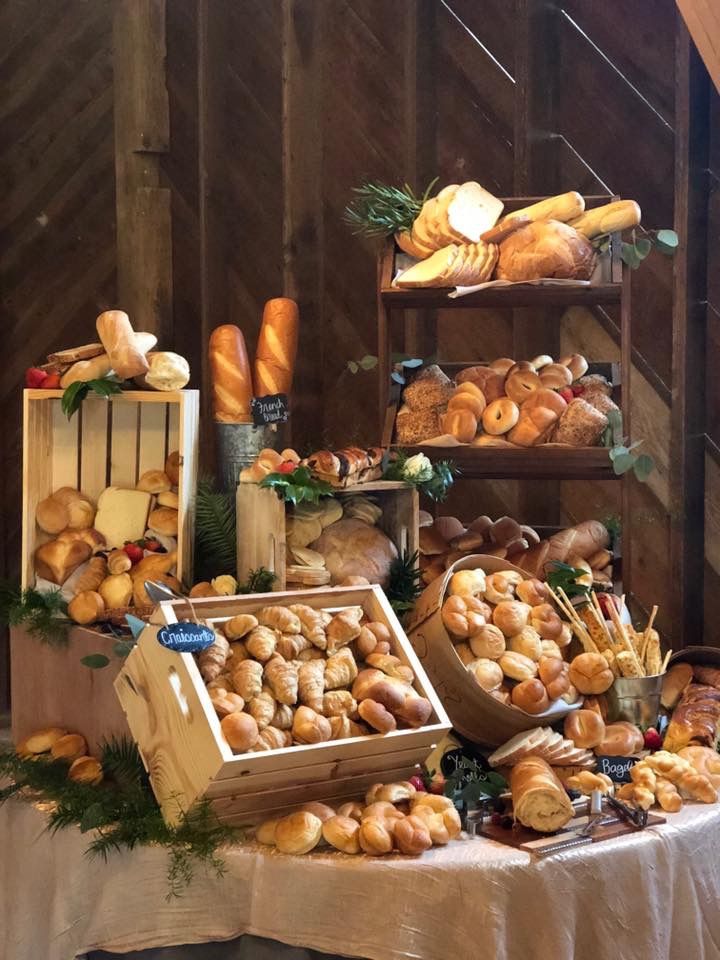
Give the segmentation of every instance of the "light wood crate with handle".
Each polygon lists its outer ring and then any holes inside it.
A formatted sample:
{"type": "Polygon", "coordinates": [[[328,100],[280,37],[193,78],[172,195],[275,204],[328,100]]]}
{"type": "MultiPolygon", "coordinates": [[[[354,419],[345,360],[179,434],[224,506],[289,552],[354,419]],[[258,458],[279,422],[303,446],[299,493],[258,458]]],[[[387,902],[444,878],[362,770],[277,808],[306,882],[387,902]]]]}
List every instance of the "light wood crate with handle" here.
{"type": "Polygon", "coordinates": [[[38,503],[60,487],[69,486],[82,491],[96,504],[99,495],[109,485],[133,489],[146,469],[163,469],[168,454],[176,450],[180,453],[178,553],[177,578],[191,582],[199,423],[199,393],[193,389],[174,392],[127,391],[107,399],[90,394],[70,421],[60,408],[63,391],[25,389],[24,394],[23,456],[22,585],[28,587],[35,583],[33,556],[38,546],[52,537],[36,527],[35,516],[38,503]]]}
{"type": "Polygon", "coordinates": [[[191,606],[198,618],[216,625],[240,613],[251,613],[269,604],[303,603],[315,608],[335,611],[351,606],[362,606],[371,621],[382,621],[390,628],[392,653],[415,672],[415,689],[432,703],[433,713],[428,724],[418,728],[235,756],[222,735],[220,725],[193,654],[169,651],[156,640],[160,625],[193,617],[189,605],[183,601],[161,603],[114,683],[165,819],[172,824],[201,799],[209,799],[221,822],[246,825],[283,813],[311,798],[336,803],[362,795],[372,783],[408,779],[451,725],[389,603],[379,587],[331,588],[195,600],[191,606]]]}
{"type": "MultiPolygon", "coordinates": [[[[237,516],[237,577],[242,582],[246,579],[249,571],[262,566],[276,574],[274,589],[283,590],[287,588],[286,571],[289,564],[286,537],[286,521],[293,513],[272,489],[249,483],[239,483],[236,496],[237,516]]],[[[412,555],[418,551],[419,503],[417,490],[409,484],[395,481],[372,481],[337,490],[338,496],[365,495],[375,500],[383,512],[377,525],[391,540],[400,554],[412,555]]]]}

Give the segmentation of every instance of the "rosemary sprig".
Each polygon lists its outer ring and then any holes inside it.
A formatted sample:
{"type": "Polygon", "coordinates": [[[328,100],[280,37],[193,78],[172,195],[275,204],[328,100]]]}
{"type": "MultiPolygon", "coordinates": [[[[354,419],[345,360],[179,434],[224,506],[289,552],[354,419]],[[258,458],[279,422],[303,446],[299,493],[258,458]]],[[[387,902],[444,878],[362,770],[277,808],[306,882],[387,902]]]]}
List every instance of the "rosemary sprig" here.
{"type": "Polygon", "coordinates": [[[386,236],[398,231],[409,230],[438,179],[436,177],[427,187],[421,197],[417,196],[407,183],[399,187],[386,184],[379,181],[368,181],[352,190],[355,196],[345,209],[343,221],[353,227],[353,233],[368,236],[386,236]]]}

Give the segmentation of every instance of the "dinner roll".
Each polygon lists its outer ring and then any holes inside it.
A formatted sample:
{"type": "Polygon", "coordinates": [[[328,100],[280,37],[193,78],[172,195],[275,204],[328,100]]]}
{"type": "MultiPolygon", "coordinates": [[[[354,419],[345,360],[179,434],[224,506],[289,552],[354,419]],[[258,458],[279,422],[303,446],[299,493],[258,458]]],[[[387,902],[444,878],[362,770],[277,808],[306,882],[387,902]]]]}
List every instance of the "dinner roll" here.
{"type": "Polygon", "coordinates": [[[582,694],[601,694],[608,690],[614,681],[614,675],[607,662],[600,653],[581,653],[572,660],[570,667],[570,681],[582,694]]]}
{"type": "Polygon", "coordinates": [[[535,715],[543,712],[548,709],[550,701],[546,690],[542,682],[537,679],[528,679],[517,684],[511,692],[511,700],[513,704],[527,713],[535,715]]]}
{"type": "Polygon", "coordinates": [[[493,622],[503,633],[507,637],[511,637],[518,634],[527,625],[530,614],[532,608],[528,605],[518,601],[503,601],[496,606],[493,612],[493,622]]]}
{"type": "Polygon", "coordinates": [[[322,837],[333,847],[347,854],[356,854],[360,852],[359,835],[360,824],[357,819],[347,816],[336,815],[322,823],[322,837]]]}
{"type": "Polygon", "coordinates": [[[501,656],[498,662],[501,669],[505,676],[515,680],[522,681],[536,677],[538,668],[535,662],[523,654],[508,651],[501,656]]]}
{"type": "Polygon", "coordinates": [[[570,685],[568,664],[560,658],[542,655],[539,660],[538,667],[538,674],[546,689],[551,700],[560,699],[568,690],[570,685]]]}
{"type": "Polygon", "coordinates": [[[564,723],[564,736],[574,742],[576,746],[584,749],[593,748],[602,742],[605,736],[606,726],[600,715],[592,710],[581,709],[575,711],[567,716],[564,723]]]}
{"type": "Polygon", "coordinates": [[[291,854],[304,854],[313,849],[319,842],[323,834],[323,823],[318,817],[305,811],[298,811],[281,819],[275,828],[275,845],[281,852],[291,854]]]}
{"type": "Polygon", "coordinates": [[[475,657],[497,660],[505,651],[506,647],[506,642],[505,637],[501,630],[492,624],[488,624],[483,626],[473,635],[469,639],[469,645],[475,657]]]}
{"type": "Polygon", "coordinates": [[[481,569],[473,570],[462,570],[453,574],[450,581],[449,592],[452,595],[471,596],[477,596],[484,593],[486,581],[485,572],[481,569]]]}
{"type": "Polygon", "coordinates": [[[617,722],[606,726],[603,738],[595,747],[595,754],[615,756],[630,756],[641,751],[644,746],[644,737],[637,727],[628,723],[617,722]]]}
{"type": "Polygon", "coordinates": [[[539,661],[542,654],[542,645],[540,636],[532,626],[525,626],[519,633],[509,638],[507,642],[507,646],[510,651],[523,654],[534,661],[539,661]]]}
{"type": "Polygon", "coordinates": [[[484,658],[480,658],[471,662],[467,667],[468,672],[474,677],[479,686],[488,692],[499,688],[504,678],[502,669],[496,661],[484,658]]]}

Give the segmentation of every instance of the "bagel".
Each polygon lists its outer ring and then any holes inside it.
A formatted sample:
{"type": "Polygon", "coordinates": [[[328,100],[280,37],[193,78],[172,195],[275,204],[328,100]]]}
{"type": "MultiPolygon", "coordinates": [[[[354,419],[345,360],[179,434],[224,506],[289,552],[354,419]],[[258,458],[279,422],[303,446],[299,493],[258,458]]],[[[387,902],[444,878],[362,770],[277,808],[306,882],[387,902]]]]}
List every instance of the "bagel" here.
{"type": "Polygon", "coordinates": [[[541,387],[542,383],[540,376],[532,370],[523,370],[508,374],[505,383],[505,391],[508,397],[516,403],[520,405],[535,391],[541,387]]]}
{"type": "Polygon", "coordinates": [[[531,361],[517,361],[507,370],[506,377],[519,372],[535,372],[535,369],[531,361]]]}
{"type": "Polygon", "coordinates": [[[507,397],[501,397],[488,404],[482,416],[482,425],[485,432],[493,436],[499,436],[508,432],[516,425],[519,417],[519,408],[517,404],[507,397]]]}
{"type": "Polygon", "coordinates": [[[552,363],[542,368],[539,373],[539,376],[542,386],[551,389],[561,389],[571,384],[574,379],[570,370],[567,366],[557,363],[552,363]]]}
{"type": "Polygon", "coordinates": [[[588,369],[588,364],[585,358],[579,354],[572,354],[564,357],[560,359],[559,363],[567,367],[571,372],[573,382],[578,380],[586,374],[588,369]]]}

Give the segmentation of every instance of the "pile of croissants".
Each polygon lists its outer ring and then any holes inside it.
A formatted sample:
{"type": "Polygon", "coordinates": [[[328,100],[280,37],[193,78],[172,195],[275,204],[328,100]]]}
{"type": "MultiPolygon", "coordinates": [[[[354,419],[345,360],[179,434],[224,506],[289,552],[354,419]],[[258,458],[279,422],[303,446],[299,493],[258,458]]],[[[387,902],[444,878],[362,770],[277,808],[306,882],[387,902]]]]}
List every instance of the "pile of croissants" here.
{"type": "Polygon", "coordinates": [[[212,646],[198,653],[198,666],[217,714],[221,719],[221,732],[235,753],[254,752],[288,747],[294,744],[315,744],[364,735],[389,733],[399,728],[418,728],[427,723],[432,713],[431,702],[414,689],[415,677],[412,669],[392,653],[392,635],[386,623],[367,620],[361,607],[347,607],[333,613],[301,604],[265,606],[252,614],[240,614],[223,622],[212,646]]]}
{"type": "Polygon", "coordinates": [[[344,803],[336,809],[324,803],[308,802],[287,816],[267,820],[256,829],[256,839],[261,843],[275,847],[280,852],[290,854],[305,854],[320,846],[328,846],[343,853],[381,856],[395,852],[411,856],[418,856],[435,845],[444,845],[461,834],[461,820],[450,798],[416,790],[409,781],[389,784],[374,784],[368,791],[363,802],[353,801],[344,803]]]}

